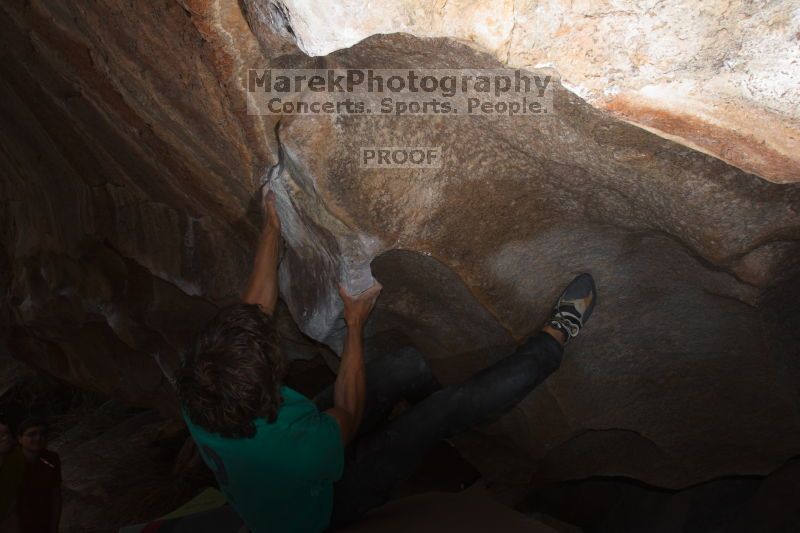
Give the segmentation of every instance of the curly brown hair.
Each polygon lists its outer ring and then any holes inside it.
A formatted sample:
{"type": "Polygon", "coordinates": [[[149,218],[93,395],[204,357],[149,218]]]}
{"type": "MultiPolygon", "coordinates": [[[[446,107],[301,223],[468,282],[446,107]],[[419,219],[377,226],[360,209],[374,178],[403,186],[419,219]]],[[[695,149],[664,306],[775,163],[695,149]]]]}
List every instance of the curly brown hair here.
{"type": "Polygon", "coordinates": [[[236,304],[223,309],[205,326],[185,352],[180,366],[175,375],[178,398],[191,421],[203,428],[227,438],[252,438],[256,432],[254,420],[262,417],[271,422],[275,420],[282,401],[280,387],[285,374],[286,364],[278,345],[278,340],[274,319],[255,304],[236,304]]]}

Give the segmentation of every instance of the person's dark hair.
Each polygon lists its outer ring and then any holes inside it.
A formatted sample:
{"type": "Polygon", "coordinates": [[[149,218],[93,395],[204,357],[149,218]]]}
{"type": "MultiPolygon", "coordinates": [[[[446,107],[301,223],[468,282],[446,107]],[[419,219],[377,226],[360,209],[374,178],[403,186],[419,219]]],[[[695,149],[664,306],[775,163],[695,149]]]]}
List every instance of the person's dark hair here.
{"type": "Polygon", "coordinates": [[[271,422],[275,420],[282,401],[279,390],[285,374],[286,364],[278,346],[278,340],[274,319],[262,311],[260,306],[252,304],[237,304],[221,310],[204,328],[186,350],[175,376],[178,399],[192,422],[207,430],[229,438],[245,438],[255,436],[254,420],[262,417],[271,422]]]}
{"type": "Polygon", "coordinates": [[[29,429],[35,427],[42,427],[46,432],[47,428],[47,424],[44,419],[39,417],[33,416],[26,418],[20,423],[16,429],[16,435],[21,436],[29,429]]]}

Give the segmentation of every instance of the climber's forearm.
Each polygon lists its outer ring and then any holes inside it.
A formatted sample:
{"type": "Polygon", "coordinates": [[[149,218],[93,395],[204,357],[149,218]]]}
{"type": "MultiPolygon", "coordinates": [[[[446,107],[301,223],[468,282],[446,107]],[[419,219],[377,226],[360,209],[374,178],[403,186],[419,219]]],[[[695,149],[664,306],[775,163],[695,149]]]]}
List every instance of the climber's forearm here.
{"type": "Polygon", "coordinates": [[[341,364],[335,386],[335,405],[347,409],[352,415],[355,428],[359,427],[362,419],[364,408],[366,391],[363,356],[363,325],[355,325],[348,328],[341,364]]]}
{"type": "Polygon", "coordinates": [[[351,442],[357,433],[363,415],[366,393],[365,375],[363,357],[363,325],[357,325],[348,325],[348,329],[340,366],[334,388],[334,407],[325,412],[338,420],[340,428],[342,440],[345,445],[351,442]]]}
{"type": "Polygon", "coordinates": [[[357,296],[350,296],[341,284],[338,290],[344,305],[344,318],[347,325],[347,331],[342,358],[334,388],[334,407],[325,411],[339,422],[343,444],[348,444],[355,436],[363,415],[366,392],[365,373],[363,357],[363,343],[364,327],[382,288],[381,283],[375,282],[373,286],[357,296]]]}
{"type": "Polygon", "coordinates": [[[253,268],[248,281],[247,287],[243,295],[243,302],[260,305],[267,314],[272,314],[276,306],[278,295],[278,273],[277,273],[279,258],[280,230],[267,227],[261,234],[254,261],[253,268]]]}

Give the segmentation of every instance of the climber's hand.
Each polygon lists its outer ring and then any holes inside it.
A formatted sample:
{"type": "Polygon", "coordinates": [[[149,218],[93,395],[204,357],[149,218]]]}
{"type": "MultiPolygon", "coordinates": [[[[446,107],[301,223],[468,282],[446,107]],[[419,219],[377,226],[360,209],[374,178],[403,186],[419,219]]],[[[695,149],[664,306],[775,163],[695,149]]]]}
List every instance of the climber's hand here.
{"type": "Polygon", "coordinates": [[[339,287],[339,293],[344,305],[344,317],[348,327],[363,327],[367,320],[382,289],[382,285],[376,281],[371,287],[362,293],[356,296],[352,296],[347,293],[345,288],[341,285],[339,287]]]}
{"type": "Polygon", "coordinates": [[[264,196],[264,222],[263,231],[272,233],[273,232],[280,235],[281,227],[281,222],[276,207],[276,198],[275,193],[270,189],[264,196]]]}
{"type": "Polygon", "coordinates": [[[280,259],[281,237],[281,224],[275,204],[275,194],[271,191],[267,191],[263,198],[264,212],[264,218],[262,230],[255,256],[253,266],[247,285],[242,297],[243,302],[260,305],[264,312],[271,315],[275,311],[278,295],[278,266],[280,259]]]}

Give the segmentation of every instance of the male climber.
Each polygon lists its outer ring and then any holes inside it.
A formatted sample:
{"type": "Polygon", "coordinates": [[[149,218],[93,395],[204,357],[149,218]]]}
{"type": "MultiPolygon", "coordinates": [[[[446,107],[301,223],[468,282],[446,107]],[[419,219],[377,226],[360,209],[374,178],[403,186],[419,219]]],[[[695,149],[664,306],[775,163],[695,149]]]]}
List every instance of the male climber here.
{"type": "Polygon", "coordinates": [[[334,384],[312,401],[282,383],[287,366],[278,347],[273,316],[278,295],[277,282],[280,236],[280,225],[273,192],[265,196],[265,222],[242,303],[221,310],[201,332],[187,350],[175,379],[184,418],[205,462],[213,471],[222,491],[253,532],[314,532],[345,525],[388,499],[393,487],[412,472],[416,464],[437,442],[506,412],[560,366],[564,344],[579,334],[595,306],[597,295],[592,277],[586,273],[574,279],[563,292],[542,331],[526,340],[516,351],[457,386],[441,388],[418,351],[411,347],[376,359],[365,366],[362,355],[364,326],[382,287],[379,283],[354,298],[340,288],[347,330],[340,368],[334,384]],[[393,406],[402,398],[417,402],[403,414],[386,423],[393,406]]]}

